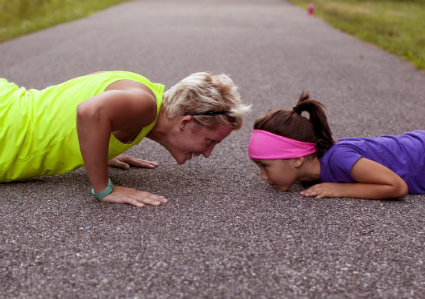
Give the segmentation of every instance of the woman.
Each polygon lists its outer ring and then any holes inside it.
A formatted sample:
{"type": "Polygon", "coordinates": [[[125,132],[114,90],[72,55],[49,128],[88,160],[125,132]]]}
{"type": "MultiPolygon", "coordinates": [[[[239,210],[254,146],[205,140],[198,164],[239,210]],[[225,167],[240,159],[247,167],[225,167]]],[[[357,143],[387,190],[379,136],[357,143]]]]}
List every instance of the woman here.
{"type": "Polygon", "coordinates": [[[124,151],[137,144],[145,137],[152,139],[165,147],[180,165],[195,155],[203,155],[208,158],[214,147],[233,131],[242,126],[242,115],[251,108],[242,104],[236,87],[228,76],[222,74],[213,76],[209,73],[195,73],[184,79],[164,93],[164,85],[153,83],[139,74],[121,71],[96,73],[72,79],[64,83],[39,90],[20,88],[4,79],[0,79],[0,182],[19,180],[45,175],[53,175],[67,172],[82,166],[86,167],[92,187],[92,192],[100,201],[131,204],[142,208],[145,204],[159,205],[168,201],[164,197],[121,186],[113,186],[108,177],[108,165],[127,169],[131,166],[154,168],[156,163],[119,155],[124,151]]]}

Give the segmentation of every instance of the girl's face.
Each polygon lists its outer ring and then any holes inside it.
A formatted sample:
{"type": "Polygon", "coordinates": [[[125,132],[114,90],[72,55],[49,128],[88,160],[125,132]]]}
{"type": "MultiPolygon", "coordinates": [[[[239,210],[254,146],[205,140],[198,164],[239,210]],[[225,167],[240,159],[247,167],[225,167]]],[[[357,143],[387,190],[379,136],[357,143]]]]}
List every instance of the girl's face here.
{"type": "Polygon", "coordinates": [[[273,160],[253,159],[253,162],[260,168],[261,172],[261,179],[265,180],[274,188],[281,191],[287,191],[297,180],[297,170],[294,163],[294,159],[279,159],[273,160]]]}

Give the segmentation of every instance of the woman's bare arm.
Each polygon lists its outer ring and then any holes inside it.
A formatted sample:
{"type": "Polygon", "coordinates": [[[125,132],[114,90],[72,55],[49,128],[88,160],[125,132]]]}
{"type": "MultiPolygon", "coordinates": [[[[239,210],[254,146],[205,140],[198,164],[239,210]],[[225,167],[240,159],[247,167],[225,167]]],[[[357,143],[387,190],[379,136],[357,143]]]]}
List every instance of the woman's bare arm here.
{"type": "MultiPolygon", "coordinates": [[[[90,180],[95,192],[101,192],[107,187],[108,181],[108,155],[109,139],[112,132],[121,131],[136,132],[153,121],[156,116],[156,104],[151,95],[142,90],[136,89],[128,90],[115,90],[107,91],[85,101],[80,104],[77,109],[77,127],[80,146],[81,151],[90,180]]],[[[122,202],[134,204],[138,201],[138,197],[129,196],[128,189],[121,199],[118,195],[110,196],[122,187],[115,188],[111,194],[105,197],[105,202],[110,197],[115,197],[114,202],[122,202]],[[125,197],[130,198],[127,202],[125,197]]],[[[160,201],[159,196],[155,197],[146,197],[147,192],[141,192],[145,194],[140,194],[140,203],[154,204],[160,201]]]]}

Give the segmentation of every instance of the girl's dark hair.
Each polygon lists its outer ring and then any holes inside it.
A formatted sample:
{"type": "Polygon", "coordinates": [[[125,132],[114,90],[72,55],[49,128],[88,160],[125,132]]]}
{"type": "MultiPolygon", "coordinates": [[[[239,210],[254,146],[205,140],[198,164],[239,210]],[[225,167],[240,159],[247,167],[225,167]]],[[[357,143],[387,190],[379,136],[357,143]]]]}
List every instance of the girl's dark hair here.
{"type": "Polygon", "coordinates": [[[325,113],[323,104],[315,100],[311,99],[307,92],[302,92],[300,96],[297,104],[293,109],[287,110],[272,109],[267,113],[256,120],[254,124],[254,129],[267,131],[277,135],[300,141],[315,143],[317,151],[315,154],[320,158],[335,142],[332,137],[332,133],[329,127],[325,113]],[[310,118],[306,118],[300,114],[304,111],[308,112],[310,118]]]}

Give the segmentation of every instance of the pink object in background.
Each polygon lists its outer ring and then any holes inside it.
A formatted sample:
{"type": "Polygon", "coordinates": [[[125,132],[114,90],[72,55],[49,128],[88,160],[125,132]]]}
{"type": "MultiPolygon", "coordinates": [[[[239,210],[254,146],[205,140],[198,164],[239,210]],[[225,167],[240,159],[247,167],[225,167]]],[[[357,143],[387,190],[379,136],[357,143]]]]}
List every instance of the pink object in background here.
{"type": "Polygon", "coordinates": [[[312,3],[311,2],[308,6],[308,11],[310,16],[313,16],[314,14],[314,4],[312,3]]]}

